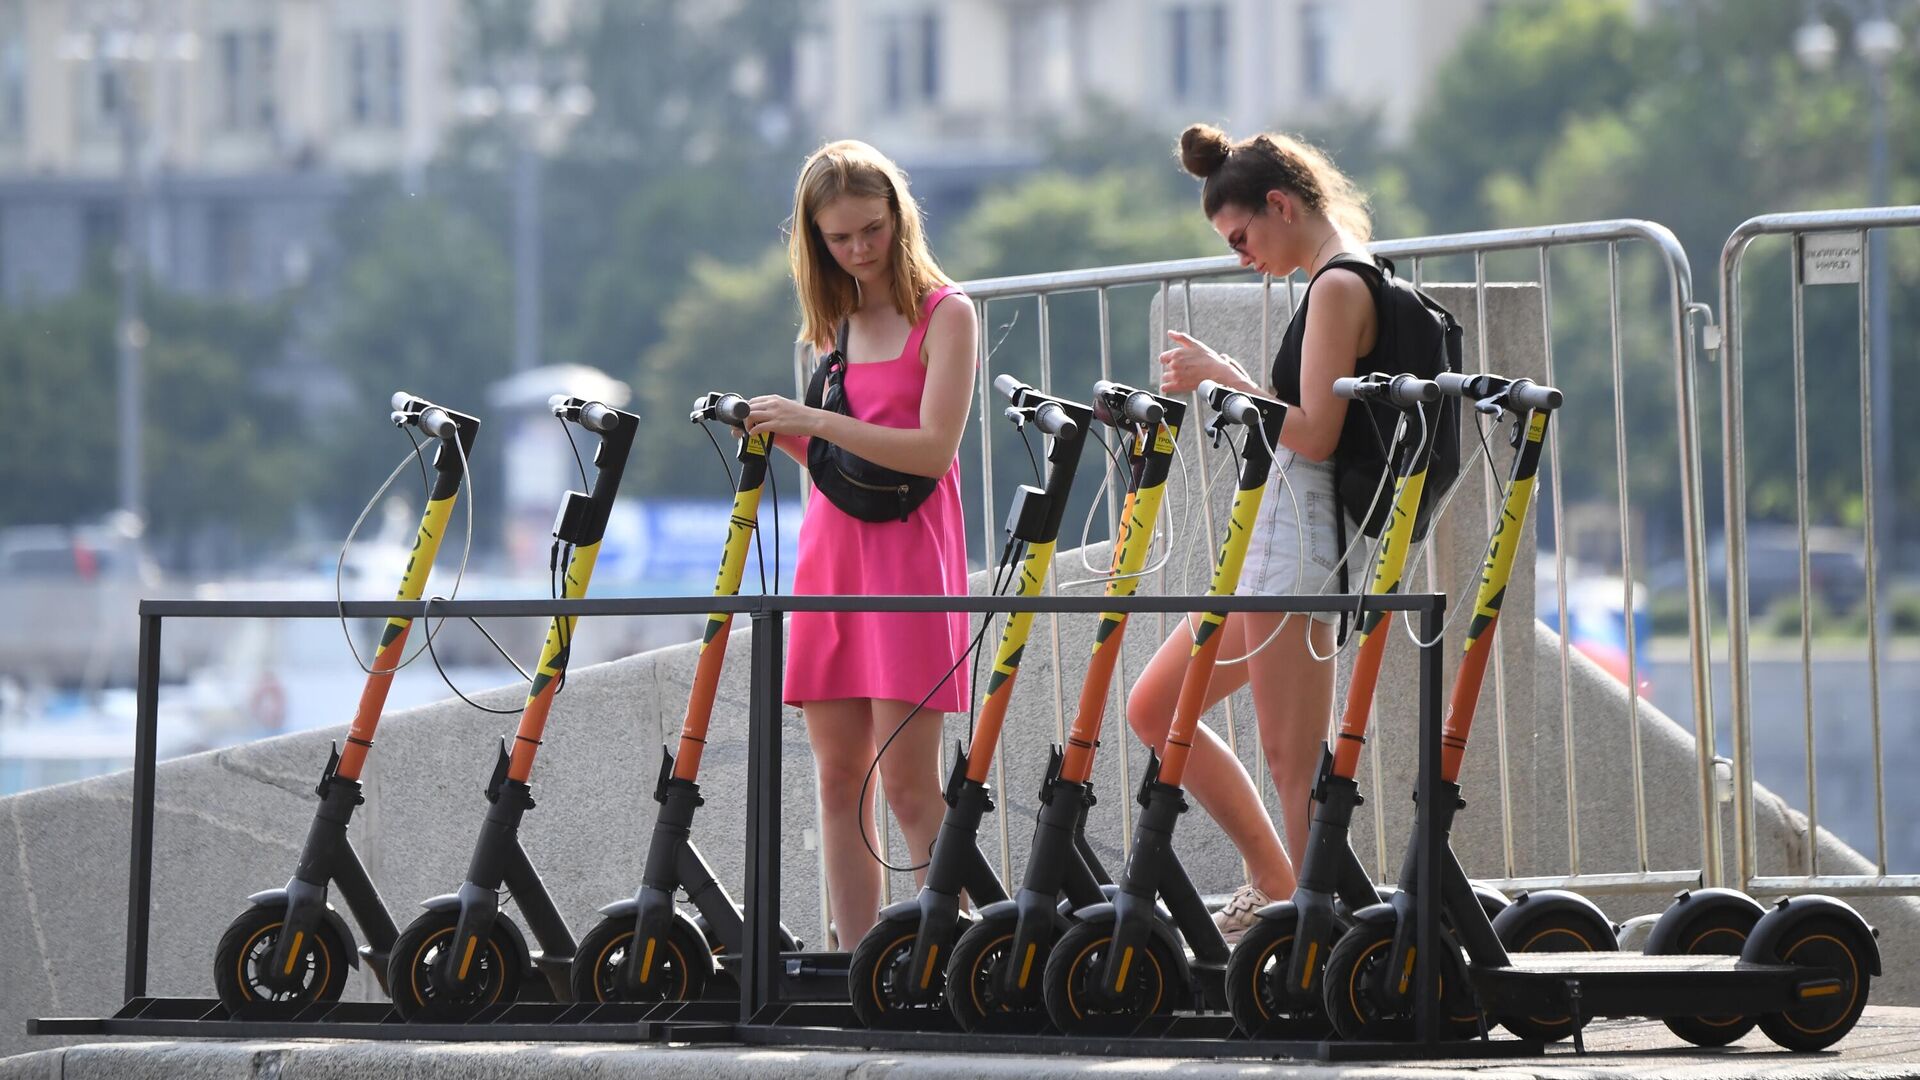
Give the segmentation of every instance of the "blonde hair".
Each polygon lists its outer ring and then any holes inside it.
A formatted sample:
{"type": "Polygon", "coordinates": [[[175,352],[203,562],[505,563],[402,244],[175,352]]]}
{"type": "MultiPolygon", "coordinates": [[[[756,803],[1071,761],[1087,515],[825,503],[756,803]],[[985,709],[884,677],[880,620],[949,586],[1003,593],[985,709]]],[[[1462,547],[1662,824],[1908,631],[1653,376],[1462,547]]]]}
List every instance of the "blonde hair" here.
{"type": "Polygon", "coordinates": [[[1362,244],[1372,238],[1372,225],[1365,195],[1322,151],[1303,140],[1283,133],[1262,133],[1235,143],[1218,127],[1203,123],[1192,125],[1183,132],[1178,150],[1184,169],[1203,180],[1203,212],[1210,218],[1228,203],[1246,210],[1263,206],[1267,191],[1277,188],[1293,192],[1308,209],[1325,217],[1362,244]]]}
{"type": "Polygon", "coordinates": [[[938,287],[953,284],[928,251],[919,209],[909,191],[905,174],[895,163],[869,144],[852,139],[828,143],[808,157],[797,180],[793,215],[789,224],[788,256],[802,313],[800,339],[823,351],[831,348],[838,327],[859,304],[858,283],[833,259],[814,217],[835,199],[843,196],[885,198],[891,212],[894,238],[890,267],[890,299],[896,310],[917,326],[925,298],[938,287]]]}

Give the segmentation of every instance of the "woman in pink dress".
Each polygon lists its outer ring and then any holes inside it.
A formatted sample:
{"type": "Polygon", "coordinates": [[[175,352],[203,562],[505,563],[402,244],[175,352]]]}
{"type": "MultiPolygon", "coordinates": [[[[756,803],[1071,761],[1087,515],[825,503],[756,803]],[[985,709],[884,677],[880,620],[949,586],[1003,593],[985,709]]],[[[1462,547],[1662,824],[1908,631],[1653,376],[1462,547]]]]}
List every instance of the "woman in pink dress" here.
{"type": "MultiPolygon", "coordinates": [[[[933,494],[903,521],[872,523],[852,517],[815,491],[801,528],[793,591],[798,594],[964,596],[969,586],[956,453],[969,412],[976,361],[976,314],[928,252],[919,215],[899,167],[868,144],[845,140],[822,147],[807,160],[797,183],[789,255],[803,317],[801,338],[825,356],[845,326],[845,386],[850,417],[770,394],[752,399],[748,430],[775,432],[777,445],[804,464],[807,438],[823,438],[880,466],[939,480],[933,494]]],[[[900,729],[879,760],[879,779],[917,865],[927,858],[943,815],[938,758],[944,712],[967,710],[970,689],[958,664],[969,639],[966,613],[846,613],[794,613],[788,635],[784,699],[804,712],[818,773],[823,847],[831,917],[839,942],[859,941],[876,919],[883,871],[875,856],[873,785],[864,783],[881,746],[900,729]]]]}

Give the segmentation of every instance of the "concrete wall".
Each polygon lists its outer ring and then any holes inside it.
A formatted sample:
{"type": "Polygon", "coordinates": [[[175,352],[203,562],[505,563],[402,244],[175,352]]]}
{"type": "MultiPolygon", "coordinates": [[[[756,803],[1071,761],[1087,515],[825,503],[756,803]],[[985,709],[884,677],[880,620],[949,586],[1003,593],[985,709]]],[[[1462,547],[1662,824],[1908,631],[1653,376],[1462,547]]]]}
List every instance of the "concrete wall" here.
{"type": "MultiPolygon", "coordinates": [[[[1583,872],[1639,869],[1629,738],[1637,730],[1644,760],[1648,869],[1681,870],[1699,867],[1699,813],[1691,736],[1650,706],[1634,708],[1622,686],[1576,655],[1569,673],[1573,724],[1561,715],[1558,641],[1532,620],[1531,558],[1522,551],[1508,599],[1498,699],[1490,682],[1463,781],[1470,803],[1456,827],[1455,842],[1470,873],[1487,878],[1560,874],[1568,870],[1563,738],[1575,731],[1583,872]]],[[[131,782],[123,773],[0,800],[0,1026],[0,1055],[49,1044],[21,1034],[28,1016],[105,1014],[120,1005],[131,782]]],[[[336,729],[292,735],[170,762],[159,770],[150,991],[162,995],[209,995],[213,945],[248,893],[284,883],[314,804],[311,790],[336,729]]],[[[660,745],[682,711],[696,653],[686,644],[578,670],[556,702],[535,780],[540,806],[528,816],[522,838],[578,935],[599,906],[634,890],[660,745]]],[[[495,743],[512,721],[447,702],[390,716],[374,752],[354,837],[388,903],[403,924],[418,900],[456,886],[479,824],[495,743]]],[[[1002,747],[998,805],[982,840],[991,858],[1006,840],[1017,870],[1054,724],[1056,695],[1073,702],[1091,643],[1092,617],[1059,619],[1060,664],[1052,656],[1053,619],[1037,619],[1002,747]]],[[[1356,848],[1374,866],[1381,833],[1395,866],[1411,819],[1413,649],[1396,625],[1362,789],[1377,791],[1355,826],[1356,848]]],[[[695,837],[725,883],[743,880],[748,632],[735,635],[702,771],[708,798],[695,837]]],[[[783,915],[804,940],[822,941],[810,756],[797,712],[784,718],[783,915]]],[[[1146,752],[1111,718],[1096,776],[1102,798],[1089,827],[1095,849],[1116,866],[1131,817],[1128,796],[1146,752]]],[[[1539,350],[1538,291],[1520,285],[1490,290],[1489,365],[1496,371],[1527,374],[1539,350]]],[[[1920,999],[1913,963],[1920,938],[1920,906],[1905,899],[1860,904],[1883,929],[1888,973],[1876,989],[1877,1004],[1920,999]]],[[[1195,289],[1200,335],[1237,355],[1258,355],[1258,290],[1195,289]]],[[[1460,492],[1434,548],[1438,579],[1450,590],[1469,580],[1487,534],[1478,486],[1460,492]]],[[[1182,823],[1182,852],[1202,890],[1224,893],[1243,880],[1237,855],[1201,812],[1182,823]]],[[[1763,864],[1786,866],[1801,833],[1789,806],[1761,792],[1763,864]]],[[[1172,623],[1142,615],[1129,633],[1123,672],[1136,673],[1172,623]]],[[[1244,692],[1231,702],[1238,751],[1259,776],[1252,713],[1244,692]]],[[[1662,891],[1602,898],[1615,919],[1662,907],[1662,891]]],[[[1837,872],[1866,862],[1823,835],[1823,864],[1837,872]]],[[[1210,530],[1194,527],[1193,591],[1202,589],[1210,530]]],[[[1197,503],[1176,494],[1167,522],[1205,521],[1197,503]]],[[[1085,577],[1076,550],[1059,556],[1055,580],[1085,577]]],[[[509,688],[479,699],[494,708],[512,705],[520,692],[509,688]]],[[[1461,290],[1437,289],[1451,308],[1473,314],[1461,290]]],[[[362,972],[348,993],[364,997],[373,984],[362,972]]],[[[948,718],[950,739],[964,735],[964,718],[948,718]]],[[[1177,575],[1147,590],[1179,591],[1177,575]]],[[[897,874],[894,895],[906,896],[911,883],[897,874]]],[[[1085,556],[1105,566],[1104,547],[1085,556]]],[[[1465,624],[1454,621],[1450,652],[1465,624]]]]}

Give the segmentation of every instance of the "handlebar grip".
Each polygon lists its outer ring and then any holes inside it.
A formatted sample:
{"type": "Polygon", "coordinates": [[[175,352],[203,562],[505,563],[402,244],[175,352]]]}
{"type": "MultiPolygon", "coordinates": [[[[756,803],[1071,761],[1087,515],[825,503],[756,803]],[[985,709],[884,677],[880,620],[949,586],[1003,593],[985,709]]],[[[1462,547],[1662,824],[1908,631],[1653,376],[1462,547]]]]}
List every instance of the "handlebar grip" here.
{"type": "Polygon", "coordinates": [[[1051,402],[1044,402],[1035,409],[1034,422],[1045,434],[1057,439],[1070,439],[1076,436],[1079,430],[1078,425],[1058,404],[1051,402]]]}
{"type": "Polygon", "coordinates": [[[450,440],[456,436],[458,428],[456,423],[442,407],[429,405],[419,413],[416,422],[418,427],[429,436],[437,439],[450,440]]]}
{"type": "Polygon", "coordinates": [[[744,424],[750,412],[750,407],[746,399],[736,394],[728,393],[722,395],[716,403],[713,410],[715,418],[731,425],[738,426],[744,424]]]}
{"type": "Polygon", "coordinates": [[[579,422],[584,428],[599,434],[604,434],[612,431],[618,426],[619,420],[616,411],[602,403],[595,401],[581,406],[579,413],[579,422]]]}
{"type": "Polygon", "coordinates": [[[1261,422],[1259,410],[1245,394],[1229,389],[1210,379],[1201,381],[1196,388],[1196,392],[1215,408],[1222,419],[1248,427],[1258,427],[1261,422]]]}
{"type": "Polygon", "coordinates": [[[1387,387],[1387,397],[1392,404],[1402,409],[1411,408],[1419,404],[1437,401],[1441,395],[1441,390],[1437,382],[1421,379],[1407,373],[1393,378],[1387,387]]]}
{"type": "Polygon", "coordinates": [[[1508,389],[1508,399],[1514,407],[1529,411],[1551,411],[1558,408],[1562,404],[1563,396],[1559,389],[1534,383],[1530,380],[1522,379],[1515,381],[1508,389]]]}
{"type": "Polygon", "coordinates": [[[1014,401],[1019,392],[1027,388],[1023,382],[1010,374],[1003,373],[993,379],[993,387],[997,393],[1010,401],[1014,401]]]}
{"type": "Polygon", "coordinates": [[[1333,384],[1332,391],[1335,397],[1348,400],[1355,400],[1361,397],[1363,388],[1367,385],[1364,380],[1356,377],[1343,377],[1336,379],[1333,384]]]}
{"type": "Polygon", "coordinates": [[[1442,393],[1451,396],[1465,396],[1473,377],[1463,373],[1453,372],[1440,372],[1433,381],[1442,393]]]}
{"type": "Polygon", "coordinates": [[[394,392],[390,400],[390,407],[392,411],[398,413],[411,411],[410,407],[417,403],[424,404],[423,400],[403,390],[394,392]]]}
{"type": "Polygon", "coordinates": [[[1157,424],[1164,418],[1164,408],[1150,393],[1107,380],[1097,380],[1094,387],[1095,399],[1119,399],[1118,412],[1128,420],[1141,424],[1157,424]]]}

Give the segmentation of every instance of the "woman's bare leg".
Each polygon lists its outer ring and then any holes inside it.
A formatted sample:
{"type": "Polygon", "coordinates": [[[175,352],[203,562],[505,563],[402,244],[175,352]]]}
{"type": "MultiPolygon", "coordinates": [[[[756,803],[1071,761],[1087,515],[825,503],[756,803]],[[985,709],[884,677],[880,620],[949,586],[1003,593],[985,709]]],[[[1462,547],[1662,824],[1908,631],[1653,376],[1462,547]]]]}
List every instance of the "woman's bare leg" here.
{"type": "MultiPolygon", "coordinates": [[[[909,720],[880,759],[879,769],[889,807],[905,838],[911,855],[895,863],[915,866],[927,862],[945,812],[939,768],[939,750],[942,737],[944,713],[921,710],[909,720]]],[[[872,702],[871,738],[875,747],[882,746],[912,711],[913,703],[875,698],[872,702]]],[[[915,870],[916,886],[924,882],[925,868],[915,870]]]]}
{"type": "MultiPolygon", "coordinates": [[[[1328,729],[1334,693],[1334,663],[1317,661],[1307,647],[1310,632],[1314,652],[1323,657],[1333,652],[1333,626],[1296,613],[1273,641],[1247,662],[1264,757],[1279,797],[1288,850],[1297,861],[1305,852],[1311,817],[1310,799],[1328,729]]],[[[1246,613],[1250,648],[1266,640],[1283,617],[1275,613],[1246,613]]]]}
{"type": "Polygon", "coordinates": [[[803,703],[802,708],[814,756],[819,788],[821,841],[832,925],[839,942],[847,948],[864,936],[877,917],[883,872],[868,848],[877,849],[874,821],[874,784],[867,784],[862,798],[862,786],[875,755],[873,709],[869,699],[838,699],[803,703]]]}
{"type": "MultiPolygon", "coordinates": [[[[1227,835],[1246,861],[1250,882],[1271,897],[1290,897],[1295,886],[1295,872],[1251,777],[1223,740],[1203,723],[1198,726],[1182,783],[1227,835]]],[[[1127,699],[1128,722],[1137,736],[1157,752],[1164,744],[1186,668],[1192,640],[1185,623],[1178,623],[1142,672],[1127,699]]],[[[1247,682],[1247,663],[1216,667],[1209,685],[1204,705],[1208,710],[1247,682]]],[[[1229,657],[1245,653],[1242,614],[1233,613],[1222,628],[1222,651],[1229,657]]]]}

